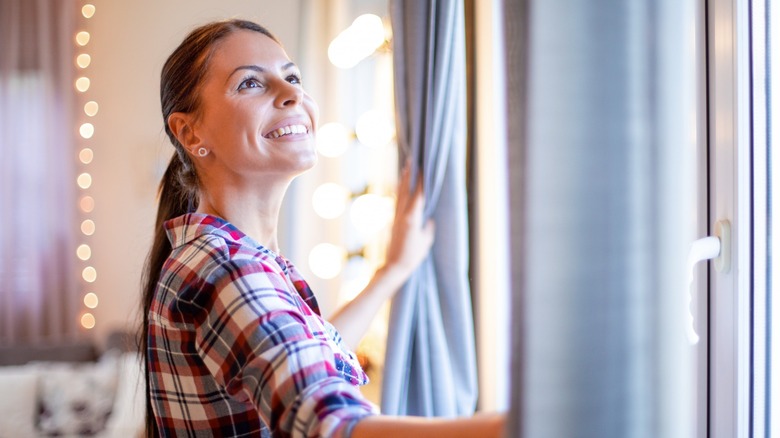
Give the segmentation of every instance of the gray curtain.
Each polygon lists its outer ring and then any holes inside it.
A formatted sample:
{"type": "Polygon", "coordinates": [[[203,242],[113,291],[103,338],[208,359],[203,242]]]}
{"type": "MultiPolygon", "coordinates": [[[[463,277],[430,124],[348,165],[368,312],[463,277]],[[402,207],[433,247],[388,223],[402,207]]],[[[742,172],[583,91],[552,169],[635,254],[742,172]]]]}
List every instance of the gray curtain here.
{"type": "Polygon", "coordinates": [[[468,239],[465,170],[466,130],[464,13],[463,2],[456,0],[396,1],[391,1],[397,129],[401,163],[410,158],[415,174],[421,170],[425,192],[426,215],[436,221],[436,240],[431,255],[394,299],[392,305],[382,393],[383,413],[397,415],[446,416],[466,415],[474,412],[477,394],[473,319],[468,278],[468,239]]]}
{"type": "Polygon", "coordinates": [[[696,57],[692,53],[696,2],[671,0],[504,0],[510,100],[509,163],[511,177],[513,320],[513,390],[508,436],[547,437],[662,437],[691,436],[691,349],[686,342],[684,319],[686,302],[685,254],[695,231],[695,165],[696,57]]]}

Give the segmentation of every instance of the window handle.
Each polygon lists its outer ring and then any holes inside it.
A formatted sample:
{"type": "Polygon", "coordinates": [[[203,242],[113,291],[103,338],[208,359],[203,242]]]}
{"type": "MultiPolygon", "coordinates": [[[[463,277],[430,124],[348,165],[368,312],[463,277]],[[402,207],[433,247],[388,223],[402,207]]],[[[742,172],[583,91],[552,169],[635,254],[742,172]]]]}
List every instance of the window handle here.
{"type": "Polygon", "coordinates": [[[699,239],[693,242],[689,251],[687,261],[688,283],[687,318],[686,331],[687,337],[691,345],[696,345],[699,341],[699,337],[695,330],[693,311],[692,312],[691,306],[693,298],[693,288],[695,273],[695,267],[699,262],[714,259],[714,266],[717,271],[725,273],[729,271],[730,267],[730,249],[731,237],[730,222],[727,220],[720,220],[715,225],[715,236],[710,236],[699,239]]]}

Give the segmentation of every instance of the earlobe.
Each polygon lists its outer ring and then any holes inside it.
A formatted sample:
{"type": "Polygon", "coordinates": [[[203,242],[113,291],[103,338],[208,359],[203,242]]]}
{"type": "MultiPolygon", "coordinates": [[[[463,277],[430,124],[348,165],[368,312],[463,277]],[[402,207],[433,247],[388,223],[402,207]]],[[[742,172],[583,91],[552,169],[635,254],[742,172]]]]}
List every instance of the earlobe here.
{"type": "Polygon", "coordinates": [[[179,112],[175,112],[169,116],[167,122],[169,128],[181,145],[187,150],[191,152],[197,150],[201,143],[201,140],[194,130],[192,125],[193,121],[189,114],[179,112]]]}

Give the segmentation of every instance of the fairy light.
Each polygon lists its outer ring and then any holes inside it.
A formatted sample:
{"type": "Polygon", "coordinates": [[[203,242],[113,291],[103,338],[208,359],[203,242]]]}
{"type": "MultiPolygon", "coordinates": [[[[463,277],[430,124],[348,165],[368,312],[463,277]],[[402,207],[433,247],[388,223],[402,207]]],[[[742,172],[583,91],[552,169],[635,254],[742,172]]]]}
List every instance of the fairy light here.
{"type": "Polygon", "coordinates": [[[85,139],[90,139],[94,134],[94,127],[95,126],[90,123],[84,123],[80,126],[79,131],[80,135],[85,139]]]}
{"type": "Polygon", "coordinates": [[[85,4],[82,8],[82,13],[83,17],[88,19],[92,17],[94,14],[96,10],[94,5],[90,4],[85,4]]]}
{"type": "Polygon", "coordinates": [[[94,209],[95,205],[94,200],[95,199],[90,196],[86,195],[79,200],[79,207],[83,213],[91,213],[94,209]]]}
{"type": "Polygon", "coordinates": [[[90,329],[94,328],[96,324],[96,320],[94,316],[91,313],[87,312],[82,315],[82,316],[80,320],[82,326],[86,329],[90,329]]]}
{"type": "Polygon", "coordinates": [[[89,283],[93,283],[97,278],[97,273],[95,268],[91,266],[86,266],[82,271],[82,276],[83,280],[89,283]]]}
{"type": "Polygon", "coordinates": [[[91,63],[91,59],[90,55],[84,53],[77,56],[76,61],[76,63],[79,67],[83,69],[87,68],[90,64],[91,63]]]}
{"type": "Polygon", "coordinates": [[[90,33],[85,31],[81,31],[76,34],[75,39],[76,43],[80,46],[85,46],[89,43],[90,37],[90,33]]]}
{"type": "Polygon", "coordinates": [[[85,306],[91,309],[95,309],[99,303],[98,297],[95,293],[91,292],[89,293],[88,293],[84,296],[83,301],[85,306]]]}
{"type": "Polygon", "coordinates": [[[89,236],[93,235],[95,231],[95,224],[93,220],[87,219],[82,222],[81,226],[81,230],[84,235],[89,236]]]}
{"type": "Polygon", "coordinates": [[[87,77],[79,77],[75,82],[75,86],[78,91],[83,93],[89,90],[91,83],[90,79],[87,77]]]}
{"type": "Polygon", "coordinates": [[[81,189],[87,189],[91,187],[92,183],[92,178],[90,174],[88,173],[81,173],[77,178],[77,183],[81,189]]]}
{"type": "MultiPolygon", "coordinates": [[[[95,157],[95,153],[89,142],[93,137],[96,131],[94,121],[87,122],[84,117],[92,119],[98,114],[99,106],[96,101],[87,99],[85,94],[91,89],[91,80],[85,72],[92,63],[92,56],[85,50],[92,39],[92,35],[86,30],[80,30],[74,34],[74,41],[79,52],[74,61],[79,70],[84,72],[74,83],[75,90],[85,97],[79,105],[83,105],[83,115],[81,121],[77,121],[78,131],[82,144],[78,153],[78,160],[84,168],[77,178],[77,184],[83,191],[92,188],[93,179],[91,174],[86,167],[92,163],[95,157]]],[[[84,214],[80,226],[83,239],[87,240],[96,233],[96,225],[93,219],[87,216],[95,210],[95,199],[88,194],[84,194],[78,201],[78,208],[84,214]]],[[[99,301],[97,293],[93,291],[83,293],[83,304],[90,311],[84,311],[79,320],[81,327],[87,330],[93,329],[96,325],[97,321],[92,311],[97,308],[99,301]]],[[[81,277],[85,284],[84,289],[93,289],[93,283],[97,280],[97,271],[94,266],[83,266],[81,277]]],[[[92,247],[86,242],[82,242],[76,250],[76,255],[79,260],[86,262],[92,259],[92,247]]],[[[89,20],[94,16],[96,9],[94,4],[82,4],[81,13],[85,20],[89,20]]]]}
{"type": "Polygon", "coordinates": [[[97,113],[99,109],[99,108],[98,104],[94,101],[88,101],[84,106],[84,111],[86,115],[90,117],[94,117],[97,113]]]}
{"type": "Polygon", "coordinates": [[[79,153],[79,160],[84,164],[90,164],[92,161],[94,157],[94,152],[89,148],[83,148],[79,153]]]}
{"type": "Polygon", "coordinates": [[[80,260],[85,261],[89,260],[91,257],[91,250],[90,246],[86,244],[81,244],[77,249],[77,256],[80,260]]]}

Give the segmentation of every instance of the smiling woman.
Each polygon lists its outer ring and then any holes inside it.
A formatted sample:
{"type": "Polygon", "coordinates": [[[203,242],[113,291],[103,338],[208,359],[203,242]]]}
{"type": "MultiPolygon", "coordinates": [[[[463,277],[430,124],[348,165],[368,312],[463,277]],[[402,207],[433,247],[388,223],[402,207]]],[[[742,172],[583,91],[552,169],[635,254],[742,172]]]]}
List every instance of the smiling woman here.
{"type": "Polygon", "coordinates": [[[332,324],[321,317],[318,304],[309,286],[291,262],[278,253],[277,230],[280,205],[291,180],[316,164],[317,105],[304,91],[298,70],[273,36],[261,26],[247,21],[233,20],[207,24],[193,31],[166,61],[161,75],[161,100],[167,135],[176,149],[161,184],[154,243],[147,263],[143,304],[142,351],[146,355],[148,435],[293,436],[396,436],[404,431],[471,437],[478,430],[487,436],[498,436],[504,420],[500,415],[447,421],[380,418],[356,387],[368,381],[352,350],[384,301],[394,294],[427,255],[433,240],[434,223],[422,221],[422,187],[411,191],[409,171],[402,178],[392,235],[383,266],[363,291],[332,318],[332,324]]]}

